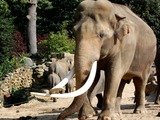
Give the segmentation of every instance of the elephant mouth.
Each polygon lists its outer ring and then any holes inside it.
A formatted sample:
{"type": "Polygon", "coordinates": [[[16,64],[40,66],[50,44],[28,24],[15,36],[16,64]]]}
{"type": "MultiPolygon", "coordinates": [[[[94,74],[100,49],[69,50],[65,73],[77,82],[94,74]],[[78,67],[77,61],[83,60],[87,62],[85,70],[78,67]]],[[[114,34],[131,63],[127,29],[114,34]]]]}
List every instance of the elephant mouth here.
{"type": "MultiPolygon", "coordinates": [[[[43,93],[31,92],[31,95],[35,95],[48,97],[63,98],[76,97],[86,92],[91,86],[94,80],[96,73],[97,65],[97,61],[95,61],[92,65],[92,67],[88,78],[86,82],[82,87],[75,91],[70,93],[56,94],[49,94],[43,93]]],[[[73,76],[75,72],[75,68],[73,67],[69,74],[58,84],[49,91],[52,93],[54,93],[54,89],[56,91],[58,89],[62,89],[69,81],[73,76]]]]}

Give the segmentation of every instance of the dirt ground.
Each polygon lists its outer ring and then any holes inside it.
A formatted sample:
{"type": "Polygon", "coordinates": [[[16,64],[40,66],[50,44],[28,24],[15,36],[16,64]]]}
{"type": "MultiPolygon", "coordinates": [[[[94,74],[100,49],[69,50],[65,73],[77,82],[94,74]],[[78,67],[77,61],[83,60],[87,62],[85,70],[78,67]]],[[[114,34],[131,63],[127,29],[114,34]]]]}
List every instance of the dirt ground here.
{"type": "MultiPolygon", "coordinates": [[[[47,98],[37,97],[35,98],[37,99],[33,99],[28,102],[29,103],[22,104],[18,106],[13,106],[9,108],[0,108],[0,120],[56,120],[57,117],[64,109],[65,108],[69,106],[73,99],[74,98],[64,99],[58,99],[57,102],[53,102],[47,98]]],[[[133,114],[134,105],[133,100],[134,102],[134,88],[133,83],[131,83],[126,85],[124,90],[122,104],[121,103],[122,115],[122,120],[160,120],[160,117],[157,117],[158,112],[160,112],[160,105],[156,105],[154,104],[155,94],[151,94],[151,95],[146,97],[146,106],[148,113],[143,115],[139,114],[133,114]]],[[[77,117],[77,113],[74,114],[65,120],[78,120],[77,117]]],[[[95,97],[94,100],[92,102],[93,106],[95,107],[97,103],[97,99],[95,97]]],[[[86,120],[96,120],[97,118],[97,116],[93,117],[86,120]]],[[[100,113],[100,110],[98,110],[98,113],[100,113]]]]}

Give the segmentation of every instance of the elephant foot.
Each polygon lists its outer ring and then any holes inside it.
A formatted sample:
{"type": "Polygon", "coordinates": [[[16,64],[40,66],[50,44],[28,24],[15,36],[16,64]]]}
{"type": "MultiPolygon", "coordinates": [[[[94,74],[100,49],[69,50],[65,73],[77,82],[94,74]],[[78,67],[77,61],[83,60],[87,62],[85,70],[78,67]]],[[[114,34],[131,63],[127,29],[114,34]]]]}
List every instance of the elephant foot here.
{"type": "Polygon", "coordinates": [[[97,108],[102,109],[102,102],[98,102],[97,107],[97,108]]]}
{"type": "Polygon", "coordinates": [[[79,114],[79,120],[87,120],[85,119],[90,118],[96,115],[96,113],[92,107],[90,106],[83,106],[80,111],[79,114]]]}
{"type": "Polygon", "coordinates": [[[160,94],[157,98],[156,96],[155,104],[156,104],[160,105],[160,94]]]}
{"type": "Polygon", "coordinates": [[[120,108],[120,105],[117,105],[115,108],[115,112],[121,116],[122,114],[122,112],[120,108]]]}
{"type": "Polygon", "coordinates": [[[113,113],[115,112],[112,113],[108,111],[103,111],[99,116],[97,120],[122,120],[121,117],[122,116],[118,113],[113,113]]]}
{"type": "Polygon", "coordinates": [[[146,114],[147,113],[147,109],[146,111],[145,107],[137,107],[134,111],[134,113],[139,114],[146,114]]]}

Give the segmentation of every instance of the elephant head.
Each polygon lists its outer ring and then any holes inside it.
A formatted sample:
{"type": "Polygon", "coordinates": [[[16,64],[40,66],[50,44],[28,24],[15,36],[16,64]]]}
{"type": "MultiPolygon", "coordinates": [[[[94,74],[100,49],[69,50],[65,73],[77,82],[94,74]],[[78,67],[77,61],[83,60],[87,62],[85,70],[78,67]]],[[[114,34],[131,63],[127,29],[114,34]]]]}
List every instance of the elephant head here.
{"type": "Polygon", "coordinates": [[[109,56],[115,56],[113,55],[120,51],[120,43],[122,42],[122,38],[126,35],[130,33],[130,29],[128,24],[125,21],[125,17],[121,17],[120,15],[116,14],[115,13],[113,4],[112,4],[106,0],[97,0],[99,1],[93,0],[88,0],[84,1],[78,6],[77,11],[75,18],[75,24],[73,28],[73,32],[75,36],[76,40],[75,64],[76,78],[76,83],[77,89],[81,87],[86,80],[91,69],[91,67],[94,61],[98,61],[109,56]]]}

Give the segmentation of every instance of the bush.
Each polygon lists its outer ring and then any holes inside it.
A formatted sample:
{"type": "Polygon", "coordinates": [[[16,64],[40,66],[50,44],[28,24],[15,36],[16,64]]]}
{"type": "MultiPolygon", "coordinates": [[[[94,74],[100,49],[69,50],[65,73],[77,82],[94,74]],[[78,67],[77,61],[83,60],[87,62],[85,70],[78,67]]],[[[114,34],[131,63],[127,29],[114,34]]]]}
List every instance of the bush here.
{"type": "Polygon", "coordinates": [[[2,16],[0,16],[0,32],[1,30],[0,35],[0,52],[1,50],[0,54],[0,58],[1,56],[0,62],[3,62],[3,57],[4,55],[7,56],[5,55],[9,56],[11,55],[11,51],[15,48],[11,45],[13,45],[13,37],[12,32],[13,34],[14,27],[12,23],[12,20],[14,19],[10,18],[6,18],[2,16]]]}
{"type": "Polygon", "coordinates": [[[0,34],[0,64],[1,62],[0,69],[0,81],[1,81],[3,76],[8,73],[12,71],[12,70],[20,66],[19,58],[18,58],[14,56],[13,57],[13,52],[15,49],[17,45],[17,44],[13,43],[15,42],[14,35],[13,35],[15,28],[14,30],[13,19],[14,21],[13,17],[10,16],[10,10],[8,8],[8,4],[7,4],[4,0],[0,1],[0,31],[1,31],[0,34]]]}
{"type": "Polygon", "coordinates": [[[4,76],[8,73],[15,69],[19,68],[20,67],[24,64],[24,60],[23,62],[21,58],[23,57],[19,57],[15,56],[17,57],[14,56],[10,58],[7,56],[2,59],[5,60],[1,63],[0,68],[0,82],[4,76]]]}
{"type": "Polygon", "coordinates": [[[14,37],[14,41],[13,46],[15,46],[14,50],[12,54],[16,55],[17,56],[23,53],[27,53],[27,49],[26,45],[24,41],[25,37],[19,32],[17,31],[13,33],[14,37]]]}
{"type": "Polygon", "coordinates": [[[57,53],[65,52],[74,53],[75,47],[75,41],[72,39],[68,37],[68,33],[67,30],[62,30],[62,31],[55,33],[52,32],[51,31],[50,36],[49,40],[44,40],[38,44],[38,53],[40,56],[50,58],[50,57],[52,54],[53,53],[59,52],[57,53]]]}

